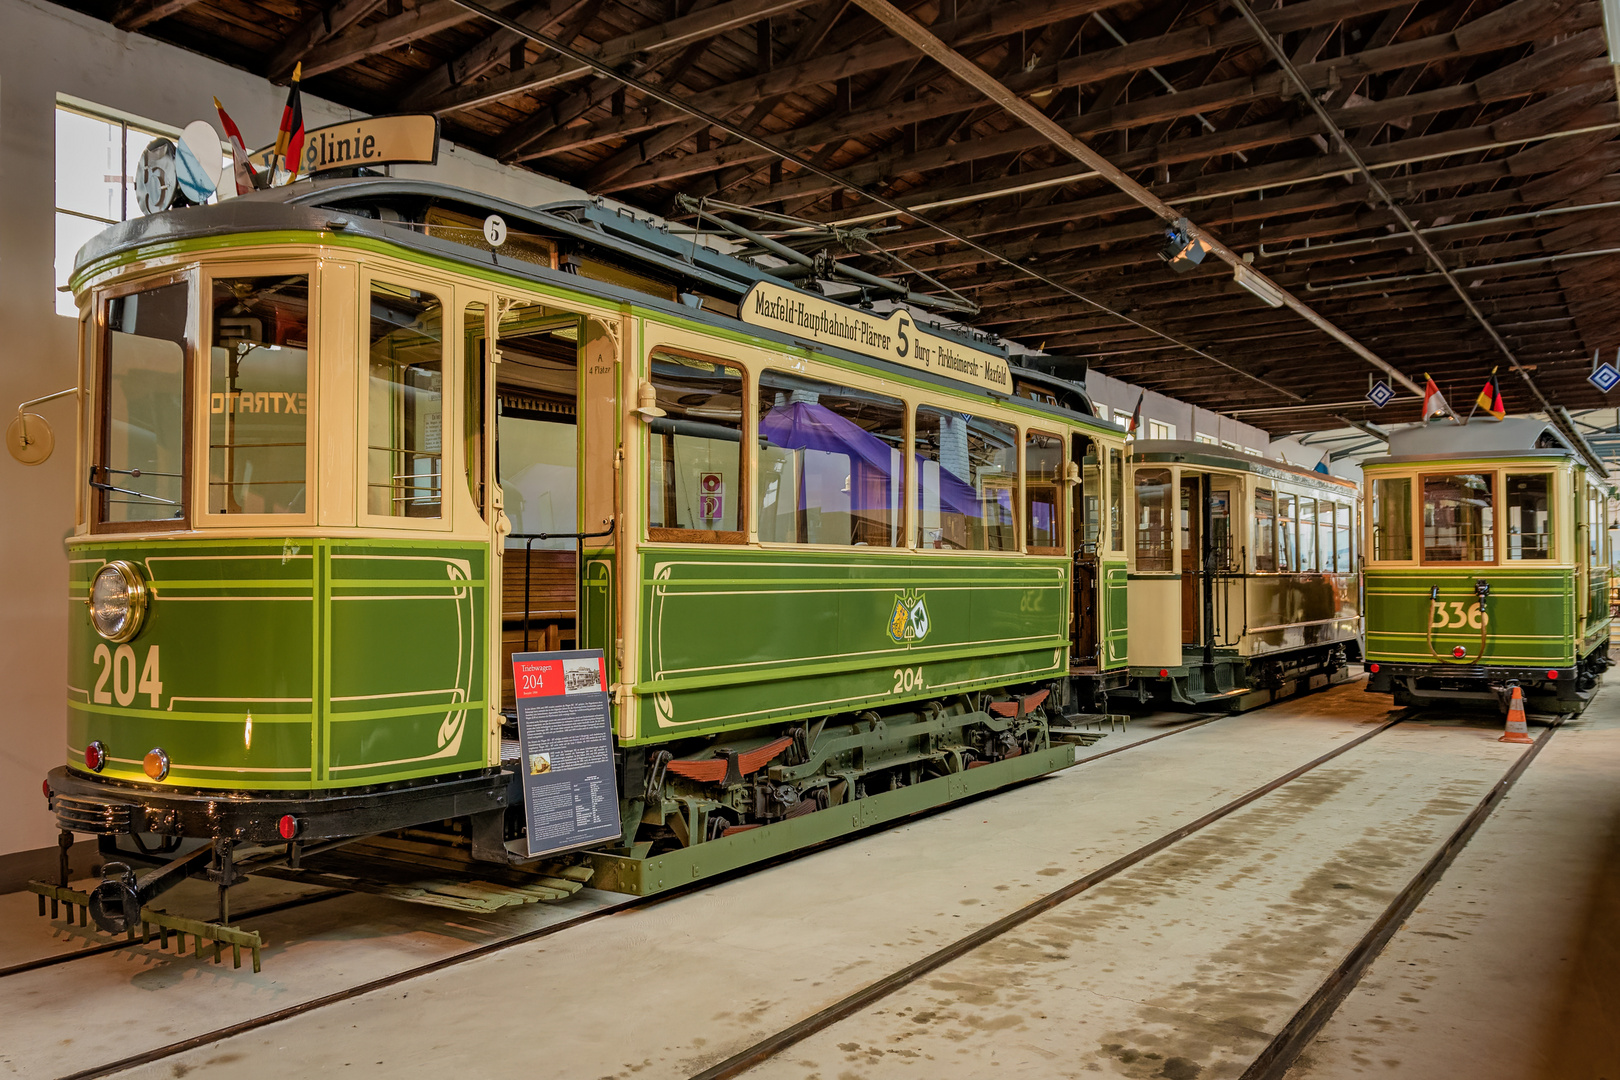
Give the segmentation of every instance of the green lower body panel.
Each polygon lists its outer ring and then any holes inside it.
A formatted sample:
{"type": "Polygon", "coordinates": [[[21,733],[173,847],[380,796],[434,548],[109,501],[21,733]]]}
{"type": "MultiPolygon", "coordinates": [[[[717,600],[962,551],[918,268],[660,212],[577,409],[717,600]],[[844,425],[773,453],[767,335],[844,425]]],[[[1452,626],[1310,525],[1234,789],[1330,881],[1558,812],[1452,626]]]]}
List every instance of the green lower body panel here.
{"type": "Polygon", "coordinates": [[[875,826],[1062,769],[1075,763],[1075,746],[1061,745],[848,802],[805,815],[641,859],[625,854],[592,853],[589,858],[594,870],[593,886],[607,890],[645,896],[737,869],[875,826]]]}

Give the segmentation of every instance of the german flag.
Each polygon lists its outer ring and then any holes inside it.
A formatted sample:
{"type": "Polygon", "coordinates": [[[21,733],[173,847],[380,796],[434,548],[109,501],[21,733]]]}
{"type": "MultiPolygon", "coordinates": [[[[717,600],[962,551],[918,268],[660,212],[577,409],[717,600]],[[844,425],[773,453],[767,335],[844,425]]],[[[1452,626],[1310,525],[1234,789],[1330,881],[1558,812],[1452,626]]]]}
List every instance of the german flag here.
{"type": "Polygon", "coordinates": [[[1497,420],[1505,418],[1506,411],[1495,368],[1475,401],[1475,409],[1483,409],[1497,420]]]}
{"type": "Polygon", "coordinates": [[[277,134],[273,162],[274,168],[284,168],[288,174],[287,184],[296,179],[300,170],[305,132],[300,93],[301,62],[295,68],[289,87],[289,93],[277,134]]]}

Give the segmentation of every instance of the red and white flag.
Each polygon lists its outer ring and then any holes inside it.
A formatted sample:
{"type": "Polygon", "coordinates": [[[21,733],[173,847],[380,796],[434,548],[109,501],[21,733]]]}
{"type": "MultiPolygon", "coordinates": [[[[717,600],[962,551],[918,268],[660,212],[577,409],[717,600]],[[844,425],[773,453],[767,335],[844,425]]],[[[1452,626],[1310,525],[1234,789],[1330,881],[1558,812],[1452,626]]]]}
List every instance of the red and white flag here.
{"type": "Polygon", "coordinates": [[[252,165],[242,136],[236,124],[227,113],[219,99],[215,97],[214,102],[231,147],[236,193],[240,195],[253,191],[257,187],[256,173],[252,165]]]}
{"type": "Polygon", "coordinates": [[[1426,383],[1423,401],[1422,419],[1426,421],[1433,416],[1451,416],[1455,419],[1454,414],[1437,386],[1431,377],[1425,372],[1426,383]]]}

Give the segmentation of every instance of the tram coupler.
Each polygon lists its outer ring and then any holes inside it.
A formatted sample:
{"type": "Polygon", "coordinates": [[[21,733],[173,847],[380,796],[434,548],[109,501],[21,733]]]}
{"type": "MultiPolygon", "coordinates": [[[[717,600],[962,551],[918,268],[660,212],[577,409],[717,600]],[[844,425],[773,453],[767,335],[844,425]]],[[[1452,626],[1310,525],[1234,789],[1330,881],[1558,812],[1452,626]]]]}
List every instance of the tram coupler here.
{"type": "Polygon", "coordinates": [[[181,855],[141,878],[124,862],[109,862],[102,867],[103,879],[90,894],[88,906],[92,917],[98,927],[107,933],[116,934],[128,932],[141,922],[143,908],[155,898],[186,879],[191,870],[212,858],[215,850],[207,844],[181,855]]]}

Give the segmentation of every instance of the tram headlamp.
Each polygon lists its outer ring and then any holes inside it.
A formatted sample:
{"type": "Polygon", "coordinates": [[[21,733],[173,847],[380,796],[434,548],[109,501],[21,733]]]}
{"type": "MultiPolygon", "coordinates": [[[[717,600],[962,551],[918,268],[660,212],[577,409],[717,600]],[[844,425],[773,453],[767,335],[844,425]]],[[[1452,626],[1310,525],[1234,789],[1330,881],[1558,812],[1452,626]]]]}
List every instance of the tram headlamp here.
{"type": "Polygon", "coordinates": [[[148,601],[148,590],[139,570],[134,564],[121,560],[108,563],[96,575],[92,582],[88,604],[93,625],[99,634],[110,641],[120,643],[131,640],[140,631],[148,601]]]}

